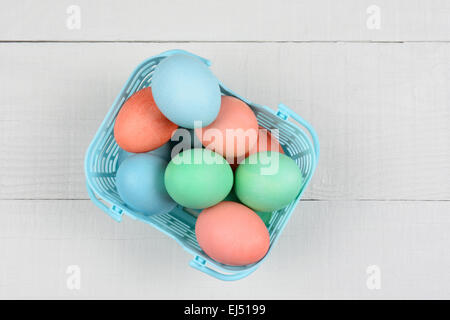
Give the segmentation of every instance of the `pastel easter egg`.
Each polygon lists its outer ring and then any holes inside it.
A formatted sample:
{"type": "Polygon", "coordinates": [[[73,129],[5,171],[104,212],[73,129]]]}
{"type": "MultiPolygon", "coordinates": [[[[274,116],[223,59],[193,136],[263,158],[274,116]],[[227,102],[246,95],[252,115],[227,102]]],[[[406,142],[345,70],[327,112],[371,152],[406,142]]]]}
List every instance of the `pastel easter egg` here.
{"type": "MultiPolygon", "coordinates": [[[[276,151],[284,154],[284,151],[277,139],[272,135],[270,131],[264,128],[259,127],[258,132],[258,136],[257,141],[253,147],[245,156],[246,158],[251,154],[264,151],[276,151]]],[[[235,171],[240,163],[244,159],[235,158],[230,164],[231,168],[235,171]]]]}
{"type": "Polygon", "coordinates": [[[142,153],[157,149],[169,141],[172,134],[178,126],[174,123],[168,120],[159,110],[154,101],[151,88],[144,88],[133,94],[122,106],[116,118],[114,129],[114,136],[117,143],[122,149],[132,153],[142,153]]]}
{"type": "Polygon", "coordinates": [[[235,175],[235,193],[242,203],[257,211],[268,212],[278,210],[286,206],[296,198],[299,193],[304,181],[300,170],[294,160],[283,154],[272,151],[266,151],[257,153],[251,155],[242,162],[237,169],[235,175]]]}
{"type": "Polygon", "coordinates": [[[175,54],[162,60],[156,67],[152,77],[152,88],[155,100],[157,105],[161,111],[167,118],[181,127],[190,128],[194,128],[194,122],[199,120],[200,126],[206,126],[215,120],[219,112],[221,94],[218,80],[204,63],[199,58],[184,54],[175,54]]]}
{"type": "Polygon", "coordinates": [[[158,156],[150,154],[137,154],[129,157],[123,161],[116,174],[116,185],[118,193],[127,206],[140,213],[147,215],[151,215],[170,212],[176,205],[167,192],[164,185],[164,174],[167,163],[167,161],[158,156]]]}
{"type": "Polygon", "coordinates": [[[195,133],[205,147],[214,151],[224,156],[227,160],[242,157],[252,149],[256,143],[258,134],[258,123],[255,115],[248,105],[239,99],[231,96],[222,96],[221,101],[221,105],[219,113],[216,119],[209,125],[203,128],[199,128],[195,129],[195,133]]]}
{"type": "Polygon", "coordinates": [[[246,156],[259,152],[268,151],[276,151],[284,154],[284,151],[279,142],[271,133],[270,131],[264,128],[260,127],[259,127],[258,131],[258,135],[257,142],[249,152],[246,156]]]}
{"type": "Polygon", "coordinates": [[[198,209],[206,208],[216,204],[224,199],[232,188],[233,182],[233,174],[229,165],[225,159],[218,154],[206,149],[191,149],[180,153],[173,158],[169,163],[166,169],[164,179],[167,191],[174,201],[187,208],[198,209]]]}
{"type": "MultiPolygon", "coordinates": [[[[268,226],[272,216],[272,212],[265,212],[255,211],[255,212],[263,221],[266,226],[268,226]]],[[[229,193],[225,198],[224,201],[230,201],[240,203],[242,203],[236,195],[234,188],[232,188],[232,189],[229,193]]]]}
{"type": "Polygon", "coordinates": [[[269,249],[270,241],[269,233],[264,223],[258,215],[246,206],[235,202],[227,201],[223,201],[216,205],[203,210],[198,217],[195,226],[195,230],[197,241],[204,252],[213,259],[221,263],[234,266],[239,266],[251,264],[256,262],[263,258],[269,249]]]}

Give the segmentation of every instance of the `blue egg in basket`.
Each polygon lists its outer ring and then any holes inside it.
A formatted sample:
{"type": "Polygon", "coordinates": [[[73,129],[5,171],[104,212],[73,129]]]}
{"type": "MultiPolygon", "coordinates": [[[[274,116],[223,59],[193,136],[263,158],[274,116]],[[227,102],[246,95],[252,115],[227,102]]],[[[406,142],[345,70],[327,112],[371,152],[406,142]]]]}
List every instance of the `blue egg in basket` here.
{"type": "Polygon", "coordinates": [[[164,186],[164,173],[168,162],[159,156],[144,153],[133,155],[125,159],[118,169],[116,176],[116,185],[118,193],[127,206],[136,211],[145,215],[151,215],[170,212],[177,204],[171,199],[164,186]]]}
{"type": "MultiPolygon", "coordinates": [[[[150,151],[144,154],[151,154],[156,155],[166,160],[166,161],[170,161],[171,159],[171,145],[170,141],[155,150],[150,151]]],[[[131,156],[137,154],[135,153],[131,153],[126,151],[121,148],[119,148],[118,155],[117,166],[119,167],[123,161],[131,156]]]]}
{"type": "Polygon", "coordinates": [[[194,121],[201,121],[201,127],[207,126],[215,120],[219,112],[221,101],[221,94],[218,80],[203,61],[196,57],[185,54],[174,54],[164,59],[157,65],[153,74],[151,83],[153,96],[157,106],[160,110],[169,120],[182,127],[194,129],[194,121]]]}

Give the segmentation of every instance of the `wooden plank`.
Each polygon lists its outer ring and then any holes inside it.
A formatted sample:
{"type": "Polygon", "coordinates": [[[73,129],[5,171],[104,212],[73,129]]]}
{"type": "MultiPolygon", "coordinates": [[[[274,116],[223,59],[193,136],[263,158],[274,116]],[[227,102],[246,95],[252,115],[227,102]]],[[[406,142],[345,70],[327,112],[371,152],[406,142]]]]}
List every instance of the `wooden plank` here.
{"type": "Polygon", "coordinates": [[[226,41],[450,41],[450,3],[445,0],[393,0],[348,0],[340,1],[326,0],[306,1],[288,0],[284,1],[256,0],[249,1],[231,0],[224,2],[204,0],[189,1],[139,0],[130,0],[125,4],[118,0],[103,0],[97,1],[79,0],[75,2],[67,0],[60,1],[48,0],[34,1],[29,0],[7,1],[0,13],[0,40],[98,41],[226,41]],[[75,19],[79,12],[80,21],[79,27],[75,19]],[[73,5],[79,6],[73,10],[73,5]]]}
{"type": "Polygon", "coordinates": [[[83,169],[83,157],[89,143],[116,96],[134,67],[145,58],[177,46],[210,58],[213,62],[212,69],[223,82],[237,92],[253,101],[274,107],[282,101],[307,120],[316,128],[321,142],[322,151],[318,170],[304,197],[310,199],[450,199],[450,96],[448,90],[450,78],[450,44],[282,44],[278,43],[252,44],[209,43],[173,44],[54,44],[24,44],[0,44],[0,84],[2,91],[0,98],[0,199],[87,199],[83,169]]]}
{"type": "Polygon", "coordinates": [[[0,226],[0,298],[134,298],[211,299],[244,298],[248,299],[335,298],[407,298],[450,299],[448,285],[450,278],[449,234],[450,220],[450,202],[413,201],[409,202],[313,201],[301,202],[292,217],[270,256],[254,274],[239,282],[227,283],[216,280],[189,267],[190,256],[175,242],[144,223],[126,219],[119,225],[88,201],[39,200],[31,201],[1,200],[0,207],[2,222],[0,226]],[[380,267],[381,290],[369,290],[366,284],[368,277],[367,268],[373,265],[380,267]],[[80,290],[69,290],[66,283],[69,276],[66,271],[70,265],[80,266],[80,290]]]}

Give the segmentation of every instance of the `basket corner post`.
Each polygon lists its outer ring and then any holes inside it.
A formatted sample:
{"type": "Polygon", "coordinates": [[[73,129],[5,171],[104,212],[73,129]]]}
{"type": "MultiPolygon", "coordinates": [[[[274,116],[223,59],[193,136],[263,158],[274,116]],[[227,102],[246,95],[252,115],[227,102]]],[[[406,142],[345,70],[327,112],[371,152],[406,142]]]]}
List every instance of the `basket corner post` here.
{"type": "Polygon", "coordinates": [[[191,267],[219,280],[226,281],[234,281],[242,279],[249,275],[256,270],[256,266],[247,270],[237,272],[228,274],[222,273],[211,268],[207,266],[207,261],[199,256],[197,256],[188,263],[191,267]]]}

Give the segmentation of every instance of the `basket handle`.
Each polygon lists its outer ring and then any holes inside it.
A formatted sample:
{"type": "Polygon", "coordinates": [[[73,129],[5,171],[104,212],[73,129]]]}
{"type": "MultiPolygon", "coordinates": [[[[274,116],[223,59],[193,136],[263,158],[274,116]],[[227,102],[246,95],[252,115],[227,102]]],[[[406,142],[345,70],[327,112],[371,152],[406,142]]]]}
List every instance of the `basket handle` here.
{"type": "Polygon", "coordinates": [[[208,67],[211,66],[211,61],[205,58],[199,56],[190,52],[180,49],[173,49],[164,52],[156,56],[157,57],[167,57],[176,54],[183,54],[198,58],[204,62],[208,67]]]}
{"type": "Polygon", "coordinates": [[[212,269],[206,265],[206,260],[198,256],[197,257],[190,261],[189,265],[194,268],[220,280],[227,281],[233,281],[241,279],[247,276],[253,272],[257,268],[252,268],[248,270],[238,272],[230,274],[225,274],[212,269]]]}
{"type": "Polygon", "coordinates": [[[318,137],[316,132],[312,126],[305,120],[292,110],[284,104],[280,103],[278,106],[279,110],[282,113],[293,118],[296,121],[305,128],[306,128],[310,135],[312,140],[314,151],[316,158],[316,162],[317,164],[319,158],[320,152],[320,146],[318,137]]]}
{"type": "Polygon", "coordinates": [[[87,182],[87,188],[88,194],[91,200],[101,209],[119,223],[122,219],[122,215],[123,211],[115,206],[114,205],[110,208],[107,206],[97,198],[89,184],[87,182]]]}

